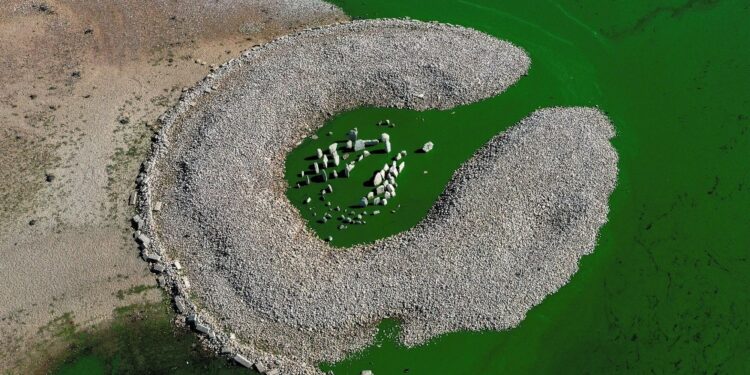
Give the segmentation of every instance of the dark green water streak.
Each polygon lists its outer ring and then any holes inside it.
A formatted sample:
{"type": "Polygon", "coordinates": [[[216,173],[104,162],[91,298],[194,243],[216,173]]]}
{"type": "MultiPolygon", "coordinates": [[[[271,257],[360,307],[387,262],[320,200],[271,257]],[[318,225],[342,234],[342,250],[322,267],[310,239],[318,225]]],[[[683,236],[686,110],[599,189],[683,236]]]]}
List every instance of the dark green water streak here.
{"type": "MultiPolygon", "coordinates": [[[[499,130],[513,117],[538,107],[554,105],[599,105],[612,119],[619,133],[614,143],[620,155],[618,186],[611,199],[610,222],[603,228],[595,254],[585,257],[572,282],[531,311],[520,326],[507,332],[457,333],[445,335],[426,345],[409,349],[398,346],[391,335],[381,335],[379,344],[350,359],[330,367],[338,374],[355,374],[367,367],[379,374],[409,374],[628,373],[750,373],[750,293],[746,292],[750,281],[750,193],[750,36],[748,3],[740,1],[621,2],[439,1],[386,0],[377,2],[335,1],[351,16],[361,18],[400,17],[441,21],[469,26],[510,41],[528,50],[533,60],[532,73],[504,95],[475,106],[497,105],[498,112],[513,109],[494,122],[499,130]]],[[[398,330],[391,323],[385,331],[398,330]]]]}

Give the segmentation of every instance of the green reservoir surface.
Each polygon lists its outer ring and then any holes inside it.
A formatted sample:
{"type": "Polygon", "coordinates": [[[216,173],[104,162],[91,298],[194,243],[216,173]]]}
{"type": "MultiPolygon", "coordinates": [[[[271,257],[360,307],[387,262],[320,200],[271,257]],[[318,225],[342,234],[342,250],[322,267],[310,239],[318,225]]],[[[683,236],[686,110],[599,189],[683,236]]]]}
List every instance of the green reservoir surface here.
{"type": "MultiPolygon", "coordinates": [[[[750,1],[557,1],[335,0],[353,18],[407,17],[457,24],[477,29],[525,48],[533,61],[529,74],[500,96],[451,110],[422,112],[388,109],[364,108],[338,115],[287,157],[288,196],[321,237],[331,236],[337,248],[371,241],[409,229],[424,216],[455,170],[485,142],[542,106],[598,106],[609,116],[618,131],[613,143],[620,156],[618,184],[610,200],[609,222],[602,228],[596,251],[582,259],[579,270],[569,284],[530,311],[520,326],[504,332],[461,332],[446,334],[414,349],[398,345],[399,322],[385,321],[374,345],[340,363],[321,365],[339,375],[355,375],[368,368],[378,375],[407,374],[611,374],[621,373],[750,374],[750,61],[750,1]],[[356,214],[377,208],[351,209],[370,188],[364,184],[391,157],[376,152],[355,168],[351,178],[330,180],[334,192],[320,201],[320,181],[296,190],[300,170],[309,168],[316,148],[324,149],[356,126],[362,138],[376,138],[383,132],[390,134],[394,152],[406,150],[405,168],[398,180],[398,195],[376,216],[364,215],[365,223],[338,230],[339,220],[318,223],[328,201],[356,214]],[[428,140],[436,145],[429,154],[414,152],[428,140]],[[375,125],[386,118],[397,125],[392,128],[375,125]],[[311,204],[301,204],[310,195],[311,204]]],[[[169,332],[169,316],[160,315],[153,324],[119,318],[112,331],[81,341],[58,373],[73,374],[127,373],[223,373],[243,368],[227,368],[225,359],[210,360],[196,353],[194,336],[169,332]]]]}
{"type": "MultiPolygon", "coordinates": [[[[750,262],[750,26],[750,4],[746,1],[476,1],[335,1],[353,18],[407,17],[465,25],[510,41],[526,50],[533,60],[529,75],[498,97],[451,111],[423,113],[365,109],[342,115],[327,125],[336,136],[354,126],[370,129],[382,117],[399,119],[392,135],[395,149],[428,140],[435,141],[434,155],[409,154],[399,194],[392,203],[402,203],[402,211],[391,216],[403,220],[368,229],[384,236],[411,226],[427,208],[423,203],[434,199],[453,171],[441,171],[440,162],[454,168],[489,138],[539,107],[583,105],[600,107],[611,118],[618,132],[614,144],[620,156],[618,185],[610,200],[609,222],[603,229],[595,252],[581,261],[581,268],[568,285],[533,309],[519,327],[505,332],[463,332],[444,335],[423,346],[408,349],[397,344],[398,325],[386,322],[376,345],[343,362],[322,367],[338,374],[358,374],[363,369],[372,369],[375,374],[455,374],[750,373],[750,262]],[[419,168],[409,171],[409,164],[421,157],[434,157],[429,184],[412,187],[407,179],[424,179],[419,168]],[[403,125],[419,129],[418,135],[395,134],[403,125]]],[[[361,235],[366,242],[376,237],[361,235]]],[[[340,244],[354,241],[348,236],[340,244]]]]}

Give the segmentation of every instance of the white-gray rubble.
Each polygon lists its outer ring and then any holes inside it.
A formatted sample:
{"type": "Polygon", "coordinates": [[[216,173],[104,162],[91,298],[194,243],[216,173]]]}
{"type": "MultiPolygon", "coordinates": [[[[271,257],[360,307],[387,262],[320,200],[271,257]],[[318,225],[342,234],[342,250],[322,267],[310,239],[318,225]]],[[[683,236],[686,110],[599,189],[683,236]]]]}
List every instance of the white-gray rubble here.
{"type": "Polygon", "coordinates": [[[403,322],[402,339],[406,345],[417,345],[439,334],[459,330],[503,330],[519,323],[531,307],[566,283],[577,268],[579,258],[593,250],[600,226],[606,222],[608,196],[615,186],[617,157],[608,140],[615,134],[606,117],[596,109],[558,108],[539,110],[508,131],[495,137],[459,169],[426,218],[412,230],[373,243],[344,250],[334,249],[314,235],[285,195],[284,164],[286,154],[334,114],[361,106],[389,106],[414,109],[449,108],[499,94],[526,73],[531,61],[521,49],[476,31],[455,26],[399,20],[359,21],[304,31],[247,52],[223,66],[184,95],[180,103],[163,117],[164,126],[139,177],[144,258],[167,267],[159,280],[174,297],[179,311],[202,335],[207,345],[248,367],[279,369],[282,374],[314,374],[319,361],[334,361],[371,343],[381,318],[397,318],[403,322]],[[164,202],[161,212],[153,213],[151,202],[164,202]],[[216,86],[210,94],[202,89],[216,86]]]}

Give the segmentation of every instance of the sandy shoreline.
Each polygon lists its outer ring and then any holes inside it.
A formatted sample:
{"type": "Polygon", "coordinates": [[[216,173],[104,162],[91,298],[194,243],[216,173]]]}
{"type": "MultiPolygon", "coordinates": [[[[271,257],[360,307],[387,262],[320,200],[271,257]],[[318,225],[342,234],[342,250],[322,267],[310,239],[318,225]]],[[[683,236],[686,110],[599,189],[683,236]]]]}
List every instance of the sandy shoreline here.
{"type": "Polygon", "coordinates": [[[457,330],[504,329],[517,324],[531,307],[565,283],[577,268],[578,259],[593,249],[599,227],[606,221],[608,195],[614,187],[617,157],[608,141],[614,134],[607,118],[595,109],[561,108],[538,111],[506,133],[495,138],[458,171],[446,192],[419,227],[368,246],[333,252],[309,230],[284,194],[283,163],[286,152],[333,114],[357,106],[391,106],[416,109],[448,108],[498,94],[526,73],[529,62],[524,52],[509,44],[471,30],[425,23],[388,20],[360,21],[286,37],[229,63],[186,95],[181,104],[165,118],[166,126],[142,177],[144,235],[149,237],[144,255],[151,255],[157,272],[166,267],[162,282],[177,295],[178,308],[215,349],[244,356],[249,362],[281,369],[283,373],[316,373],[315,362],[335,360],[370,343],[378,320],[395,316],[404,322],[402,340],[412,346],[439,334],[457,330]],[[160,201],[165,206],[159,213],[152,213],[150,203],[160,201]],[[177,257],[185,268],[182,272],[169,262],[177,257]]]}
{"type": "Polygon", "coordinates": [[[323,2],[305,1],[286,4],[262,1],[220,1],[202,5],[196,2],[148,1],[93,2],[78,0],[55,0],[40,2],[13,0],[0,9],[0,65],[9,73],[0,78],[4,88],[0,101],[0,162],[0,248],[2,281],[0,285],[0,372],[16,370],[24,373],[39,365],[41,342],[57,339],[40,334],[40,328],[68,313],[78,327],[85,328],[110,319],[114,308],[161,298],[157,290],[121,298],[117,292],[144,285],[155,285],[154,278],[140,259],[130,236],[130,220],[135,208],[127,204],[140,163],[146,156],[152,134],[158,128],[157,117],[176,101],[183,87],[191,86],[218,65],[246,48],[309,25],[325,24],[345,19],[341,11],[323,2]]]}

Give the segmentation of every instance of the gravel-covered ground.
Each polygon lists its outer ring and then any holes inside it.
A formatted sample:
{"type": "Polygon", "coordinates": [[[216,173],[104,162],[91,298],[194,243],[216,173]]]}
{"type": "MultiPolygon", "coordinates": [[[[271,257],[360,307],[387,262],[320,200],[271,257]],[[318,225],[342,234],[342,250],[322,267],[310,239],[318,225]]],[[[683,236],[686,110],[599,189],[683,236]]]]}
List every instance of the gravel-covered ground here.
{"type": "Polygon", "coordinates": [[[555,108],[539,110],[508,131],[495,137],[456,173],[441,197],[421,224],[409,231],[371,244],[343,250],[332,249],[309,230],[293,205],[285,198],[284,156],[333,114],[360,106],[391,106],[419,109],[451,107],[499,94],[526,73],[531,61],[521,49],[481,33],[460,27],[401,20],[357,21],[304,32],[275,41],[231,61],[183,96],[183,101],[163,118],[165,126],[141,175],[143,234],[149,237],[144,250],[156,268],[167,266],[160,279],[175,295],[177,307],[206,338],[208,344],[233,356],[238,354],[263,368],[278,368],[283,373],[317,373],[316,362],[337,360],[372,341],[378,321],[388,317],[403,321],[403,340],[408,346],[421,343],[436,335],[457,330],[504,329],[518,324],[528,310],[564,284],[577,269],[578,259],[594,249],[599,227],[607,221],[607,200],[615,185],[617,157],[608,140],[615,134],[606,117],[594,108],[555,108]],[[178,258],[182,271],[171,262],[178,258]],[[157,201],[162,210],[152,210],[157,201]]]}

